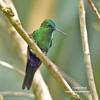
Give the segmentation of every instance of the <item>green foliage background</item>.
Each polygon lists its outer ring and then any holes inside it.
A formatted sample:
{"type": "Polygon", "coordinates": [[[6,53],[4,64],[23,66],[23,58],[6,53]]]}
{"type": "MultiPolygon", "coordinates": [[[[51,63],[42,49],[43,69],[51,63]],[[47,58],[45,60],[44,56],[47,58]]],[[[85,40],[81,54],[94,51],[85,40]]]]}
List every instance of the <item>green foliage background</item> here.
{"type": "MultiPolygon", "coordinates": [[[[86,70],[83,58],[83,54],[81,40],[81,36],[79,22],[78,2],[78,0],[77,1],[73,0],[56,0],[56,2],[54,16],[53,20],[58,28],[69,35],[69,37],[65,37],[56,32],[54,32],[54,39],[52,47],[48,53],[48,57],[66,73],[84,87],[87,87],[89,90],[88,86],[88,82],[87,79],[86,70]]],[[[87,28],[89,43],[91,58],[93,69],[94,76],[99,97],[100,98],[100,72],[100,45],[99,46],[100,40],[100,31],[95,30],[94,26],[93,28],[94,23],[99,24],[99,28],[100,26],[100,25],[94,14],[87,1],[85,1],[86,17],[87,28]]],[[[22,70],[24,70],[24,66],[23,66],[17,53],[13,45],[11,38],[8,33],[7,29],[3,28],[1,24],[0,29],[0,60],[2,60],[9,63],[9,64],[13,65],[22,70]]],[[[0,65],[0,91],[20,91],[25,92],[32,93],[32,91],[22,90],[21,88],[23,80],[24,77],[15,72],[8,69],[0,65]]],[[[44,66],[43,64],[41,68],[41,70],[42,74],[47,85],[54,100],[69,100],[63,90],[60,86],[48,71],[44,66]]],[[[24,27],[26,31],[28,26],[27,24],[28,20],[28,14],[31,9],[32,12],[31,6],[33,6],[32,1],[33,0],[13,0],[20,19],[23,27],[24,27]]],[[[32,100],[31,98],[21,97],[6,97],[3,99],[8,100],[32,100]]],[[[99,0],[95,0],[95,4],[99,11],[100,11],[100,2],[99,0]]],[[[79,94],[83,99],[84,100],[86,100],[83,95],[79,94]]],[[[4,17],[1,12],[0,13],[0,17],[4,17]]]]}

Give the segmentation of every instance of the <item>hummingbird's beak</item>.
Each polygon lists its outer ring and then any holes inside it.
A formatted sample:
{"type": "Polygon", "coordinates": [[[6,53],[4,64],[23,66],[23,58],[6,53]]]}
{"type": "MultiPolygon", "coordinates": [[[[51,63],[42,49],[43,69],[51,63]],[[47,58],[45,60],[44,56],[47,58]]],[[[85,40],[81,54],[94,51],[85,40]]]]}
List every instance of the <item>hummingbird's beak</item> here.
{"type": "Polygon", "coordinates": [[[69,36],[67,34],[63,32],[56,28],[55,30],[62,34],[66,36],[69,36]]]}

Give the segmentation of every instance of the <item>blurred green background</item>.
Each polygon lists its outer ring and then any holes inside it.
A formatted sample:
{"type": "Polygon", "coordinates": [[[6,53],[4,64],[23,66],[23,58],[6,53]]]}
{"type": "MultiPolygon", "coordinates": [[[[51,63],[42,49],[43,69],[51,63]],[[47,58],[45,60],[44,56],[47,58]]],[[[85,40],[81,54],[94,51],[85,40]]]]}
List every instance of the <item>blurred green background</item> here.
{"type": "MultiPolygon", "coordinates": [[[[78,2],[78,0],[77,1],[71,0],[48,0],[48,2],[52,2],[50,6],[52,7],[52,8],[49,13],[49,10],[47,10],[49,14],[47,15],[51,17],[45,17],[47,18],[51,18],[55,23],[57,27],[57,28],[61,30],[69,35],[69,37],[66,37],[56,32],[54,32],[54,39],[52,47],[48,53],[48,57],[66,73],[85,88],[86,86],[89,91],[86,70],[83,58],[83,54],[81,41],[81,37],[79,21],[78,2]],[[51,16],[49,15],[52,14],[51,16]]],[[[90,52],[91,56],[91,60],[93,68],[94,76],[99,97],[100,99],[100,52],[100,45],[99,47],[100,39],[100,25],[92,10],[89,5],[87,1],[85,1],[86,19],[88,36],[90,52]]],[[[36,3],[36,1],[40,2],[42,0],[13,0],[15,6],[17,11],[23,27],[24,27],[27,32],[32,33],[37,27],[35,27],[36,22],[38,21],[39,25],[39,17],[41,18],[42,16],[38,16],[38,18],[34,19],[35,17],[31,18],[31,13],[32,15],[36,14],[39,15],[38,9],[41,11],[42,9],[38,8],[38,3],[36,3]],[[37,10],[33,10],[36,8],[37,6],[37,10]]],[[[13,65],[22,70],[24,70],[24,67],[18,55],[16,50],[13,46],[12,40],[9,34],[7,29],[5,28],[5,24],[3,25],[4,24],[0,25],[0,60],[7,62],[12,65],[13,65]]],[[[0,65],[0,91],[20,91],[25,92],[32,93],[32,91],[22,90],[21,88],[23,80],[24,77],[18,74],[18,73],[8,69],[0,65]]],[[[48,86],[49,89],[53,100],[69,100],[62,88],[60,86],[45,67],[43,64],[41,68],[41,72],[45,81],[48,86]]],[[[5,100],[32,100],[31,98],[21,97],[13,97],[9,96],[11,97],[4,97],[5,100]]],[[[100,2],[99,0],[95,0],[95,4],[99,11],[100,13],[100,2]]],[[[83,100],[87,100],[80,92],[79,94],[83,100]]],[[[3,18],[2,14],[0,11],[0,17],[3,18]]],[[[71,84],[70,85],[72,88],[71,84]]]]}

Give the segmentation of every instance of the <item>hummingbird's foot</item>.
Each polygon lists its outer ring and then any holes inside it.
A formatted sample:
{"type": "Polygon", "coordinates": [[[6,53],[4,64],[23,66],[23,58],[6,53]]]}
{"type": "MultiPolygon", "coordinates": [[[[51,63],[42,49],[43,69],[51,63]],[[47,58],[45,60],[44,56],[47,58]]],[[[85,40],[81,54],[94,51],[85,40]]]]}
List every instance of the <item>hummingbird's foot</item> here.
{"type": "Polygon", "coordinates": [[[32,34],[28,34],[30,38],[32,38],[32,34]]]}
{"type": "Polygon", "coordinates": [[[45,56],[47,56],[47,54],[48,53],[44,52],[45,56]]]}

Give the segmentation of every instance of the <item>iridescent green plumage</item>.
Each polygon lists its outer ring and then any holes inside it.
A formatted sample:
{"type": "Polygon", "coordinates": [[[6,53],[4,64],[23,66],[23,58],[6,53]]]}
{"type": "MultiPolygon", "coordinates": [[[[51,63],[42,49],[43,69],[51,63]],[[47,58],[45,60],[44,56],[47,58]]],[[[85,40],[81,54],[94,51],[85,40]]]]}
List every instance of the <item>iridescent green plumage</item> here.
{"type": "Polygon", "coordinates": [[[40,47],[42,51],[47,53],[52,43],[53,36],[52,32],[54,31],[56,27],[54,23],[50,20],[45,20],[41,25],[39,29],[34,32],[32,36],[39,47],[40,47]]]}
{"type": "MultiPolygon", "coordinates": [[[[47,53],[50,48],[52,44],[53,36],[53,31],[56,30],[61,33],[65,35],[66,35],[66,34],[62,32],[57,29],[55,24],[53,23],[55,22],[51,22],[53,21],[47,19],[47,20],[44,21],[41,25],[39,29],[33,32],[32,37],[35,41],[41,50],[45,53],[47,53]]],[[[30,89],[31,84],[35,73],[38,68],[42,62],[41,61],[33,52],[29,47],[28,45],[28,52],[27,61],[26,72],[23,84],[22,89],[25,89],[26,86],[28,90],[29,89],[30,89]]]]}

